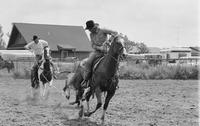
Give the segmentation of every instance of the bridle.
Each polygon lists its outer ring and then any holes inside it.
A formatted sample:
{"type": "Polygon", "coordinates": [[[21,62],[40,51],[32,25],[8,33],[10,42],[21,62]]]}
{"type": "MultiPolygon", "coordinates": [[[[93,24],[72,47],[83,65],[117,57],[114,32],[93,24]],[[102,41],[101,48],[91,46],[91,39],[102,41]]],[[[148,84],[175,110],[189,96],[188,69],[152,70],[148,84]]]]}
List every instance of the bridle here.
{"type": "MultiPolygon", "coordinates": [[[[115,60],[118,64],[119,61],[119,58],[115,58],[115,57],[107,53],[106,55],[110,56],[113,60],[114,58],[114,62],[115,60]]],[[[120,50],[126,48],[122,46],[120,49],[120,50]]],[[[120,55],[121,57],[121,54],[120,55]]]]}
{"type": "Polygon", "coordinates": [[[45,58],[49,57],[50,53],[50,51],[49,47],[45,47],[44,50],[44,55],[43,53],[44,57],[45,58]]]}
{"type": "MultiPolygon", "coordinates": [[[[115,60],[118,64],[120,58],[116,58],[113,56],[107,53],[106,55],[110,56],[113,60],[114,58],[114,62],[115,60]]],[[[122,47],[120,47],[119,51],[120,49],[120,51],[124,49],[125,49],[125,45],[124,47],[122,43],[122,47]]],[[[117,36],[115,36],[112,41],[113,43],[114,40],[117,36]]],[[[121,53],[119,57],[122,55],[121,53]]]]}
{"type": "MultiPolygon", "coordinates": [[[[49,47],[46,47],[44,48],[44,54],[43,54],[44,59],[43,60],[46,60],[46,58],[48,58],[50,54],[50,50],[49,47]]],[[[48,73],[51,73],[51,70],[45,70],[45,69],[40,67],[39,68],[44,71],[48,73]]],[[[43,63],[47,61],[43,61],[43,63]]],[[[49,59],[49,60],[51,60],[49,59]]],[[[49,61],[50,62],[50,61],[49,61]]]]}

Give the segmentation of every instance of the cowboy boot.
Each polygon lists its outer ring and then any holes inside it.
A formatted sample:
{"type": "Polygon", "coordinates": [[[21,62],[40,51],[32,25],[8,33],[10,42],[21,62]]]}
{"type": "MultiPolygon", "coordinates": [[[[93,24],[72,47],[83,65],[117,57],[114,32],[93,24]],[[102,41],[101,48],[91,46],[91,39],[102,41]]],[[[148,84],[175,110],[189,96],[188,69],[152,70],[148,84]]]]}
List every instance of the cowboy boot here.
{"type": "Polygon", "coordinates": [[[39,78],[38,73],[38,69],[36,69],[35,72],[36,79],[36,83],[39,83],[39,78]]]}

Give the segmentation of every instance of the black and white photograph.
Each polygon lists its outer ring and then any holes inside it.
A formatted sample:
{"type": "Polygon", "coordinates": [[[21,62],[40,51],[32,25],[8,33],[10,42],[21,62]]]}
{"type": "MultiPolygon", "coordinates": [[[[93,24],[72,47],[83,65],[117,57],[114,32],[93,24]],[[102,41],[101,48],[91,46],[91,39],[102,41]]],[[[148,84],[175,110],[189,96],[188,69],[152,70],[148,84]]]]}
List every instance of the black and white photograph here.
{"type": "Polygon", "coordinates": [[[199,126],[200,122],[199,113],[200,115],[200,95],[199,91],[200,85],[199,79],[200,63],[200,1],[198,0],[16,0],[1,0],[0,15],[0,126],[199,126]]]}

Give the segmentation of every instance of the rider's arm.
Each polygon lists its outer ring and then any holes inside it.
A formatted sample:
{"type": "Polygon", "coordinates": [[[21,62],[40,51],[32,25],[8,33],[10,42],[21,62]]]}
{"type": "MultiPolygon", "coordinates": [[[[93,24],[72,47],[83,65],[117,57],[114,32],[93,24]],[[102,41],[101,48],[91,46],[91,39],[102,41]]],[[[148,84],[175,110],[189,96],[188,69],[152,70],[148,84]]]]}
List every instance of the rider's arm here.
{"type": "Polygon", "coordinates": [[[25,49],[30,50],[32,46],[32,42],[28,43],[28,44],[24,46],[25,49]]]}
{"type": "Polygon", "coordinates": [[[104,43],[105,44],[108,46],[110,46],[110,45],[112,38],[116,36],[117,34],[118,36],[118,32],[116,31],[111,30],[107,29],[103,28],[105,29],[102,29],[103,33],[106,34],[111,35],[109,39],[109,40],[104,43]]]}
{"type": "Polygon", "coordinates": [[[108,29],[102,29],[102,31],[106,34],[113,35],[111,36],[116,36],[118,33],[119,32],[108,29]]]}
{"type": "Polygon", "coordinates": [[[99,46],[93,43],[92,44],[92,48],[96,50],[104,50],[104,47],[103,46],[99,46]]]}
{"type": "Polygon", "coordinates": [[[44,40],[41,40],[43,47],[48,47],[48,42],[44,40]]]}

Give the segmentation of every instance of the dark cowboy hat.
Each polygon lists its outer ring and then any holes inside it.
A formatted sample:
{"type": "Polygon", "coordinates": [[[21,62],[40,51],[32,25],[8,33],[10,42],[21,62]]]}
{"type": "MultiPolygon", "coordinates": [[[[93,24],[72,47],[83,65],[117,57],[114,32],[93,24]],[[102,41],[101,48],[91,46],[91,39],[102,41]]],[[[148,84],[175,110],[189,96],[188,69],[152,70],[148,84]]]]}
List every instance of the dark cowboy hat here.
{"type": "Polygon", "coordinates": [[[94,22],[93,20],[90,20],[86,22],[86,29],[85,27],[86,31],[88,28],[89,30],[96,26],[99,26],[99,24],[94,22]]]}
{"type": "Polygon", "coordinates": [[[40,38],[36,35],[34,35],[32,40],[35,40],[40,38]]]}

